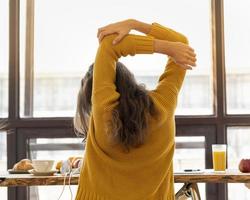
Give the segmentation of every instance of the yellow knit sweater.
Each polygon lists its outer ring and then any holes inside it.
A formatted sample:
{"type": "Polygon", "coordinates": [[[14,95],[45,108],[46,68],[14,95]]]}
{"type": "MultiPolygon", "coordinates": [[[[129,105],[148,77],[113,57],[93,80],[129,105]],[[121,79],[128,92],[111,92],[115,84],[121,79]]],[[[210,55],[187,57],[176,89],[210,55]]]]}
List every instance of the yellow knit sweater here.
{"type": "Polygon", "coordinates": [[[153,38],[172,41],[177,41],[187,43],[187,39],[183,35],[161,25],[157,23],[152,23],[151,31],[147,36],[133,35],[134,34],[127,35],[118,45],[112,45],[112,42],[116,35],[114,34],[105,37],[99,46],[95,60],[93,80],[92,107],[92,113],[89,122],[88,139],[87,137],[84,164],[81,170],[76,200],[174,200],[173,157],[175,146],[175,126],[174,113],[176,106],[178,93],[181,87],[185,74],[185,70],[175,64],[171,58],[168,61],[164,71],[159,80],[157,87],[149,93],[159,114],[150,119],[148,128],[149,134],[144,144],[138,148],[131,149],[129,153],[125,153],[119,145],[111,145],[104,130],[108,114],[119,102],[119,94],[116,90],[115,81],[116,63],[121,56],[140,54],[153,54],[153,38]]]}

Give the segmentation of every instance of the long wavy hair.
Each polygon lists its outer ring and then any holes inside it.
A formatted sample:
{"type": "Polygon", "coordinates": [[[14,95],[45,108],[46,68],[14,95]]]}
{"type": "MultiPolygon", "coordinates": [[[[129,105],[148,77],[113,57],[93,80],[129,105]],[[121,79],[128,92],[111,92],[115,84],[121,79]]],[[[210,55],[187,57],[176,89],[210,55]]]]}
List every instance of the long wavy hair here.
{"type": "MultiPolygon", "coordinates": [[[[134,75],[129,71],[125,65],[118,61],[116,64],[116,81],[115,79],[116,90],[120,95],[119,100],[119,104],[112,111],[111,117],[107,123],[106,133],[111,136],[112,142],[122,144],[126,151],[129,152],[130,148],[132,147],[136,148],[143,144],[147,135],[147,131],[149,116],[155,115],[155,111],[154,107],[153,102],[148,94],[148,92],[143,84],[137,84],[134,75]]],[[[83,137],[85,142],[87,137],[88,127],[88,122],[91,111],[92,82],[93,80],[93,71],[94,63],[89,68],[87,72],[81,81],[81,84],[77,100],[77,106],[76,113],[74,119],[74,126],[76,134],[83,137]]]]}

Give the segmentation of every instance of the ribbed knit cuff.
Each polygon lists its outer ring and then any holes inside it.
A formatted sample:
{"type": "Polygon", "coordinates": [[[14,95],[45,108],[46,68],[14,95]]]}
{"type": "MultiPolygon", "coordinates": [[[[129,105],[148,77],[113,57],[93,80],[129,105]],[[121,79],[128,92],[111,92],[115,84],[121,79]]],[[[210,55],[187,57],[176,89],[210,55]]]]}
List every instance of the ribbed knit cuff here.
{"type": "Polygon", "coordinates": [[[149,31],[148,35],[153,36],[157,38],[162,38],[162,34],[165,30],[166,32],[166,27],[164,27],[161,25],[155,22],[153,22],[151,28],[150,33],[149,31]]]}
{"type": "Polygon", "coordinates": [[[182,34],[170,28],[165,27],[158,23],[154,22],[153,21],[150,32],[147,34],[150,36],[152,36],[158,39],[171,41],[176,42],[180,42],[188,44],[188,39],[182,34]]]}
{"type": "Polygon", "coordinates": [[[154,38],[150,36],[144,36],[138,35],[134,35],[135,46],[135,50],[138,55],[138,53],[141,54],[150,54],[154,53],[154,38]]]}

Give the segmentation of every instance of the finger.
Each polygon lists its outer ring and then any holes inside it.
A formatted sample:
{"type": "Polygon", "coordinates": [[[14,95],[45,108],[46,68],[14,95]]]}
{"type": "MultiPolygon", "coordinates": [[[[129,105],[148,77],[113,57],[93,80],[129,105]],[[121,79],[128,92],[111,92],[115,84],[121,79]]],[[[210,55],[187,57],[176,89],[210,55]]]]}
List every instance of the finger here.
{"type": "Polygon", "coordinates": [[[187,60],[186,64],[192,66],[196,66],[196,63],[190,60],[187,60]]]}
{"type": "Polygon", "coordinates": [[[99,37],[99,34],[106,29],[103,28],[105,27],[100,27],[102,28],[99,28],[97,33],[97,37],[99,37]]]}
{"type": "Polygon", "coordinates": [[[186,55],[193,57],[196,57],[196,54],[192,51],[188,50],[186,53],[186,55]]]}
{"type": "Polygon", "coordinates": [[[112,34],[112,32],[104,31],[100,33],[98,38],[99,40],[100,43],[104,37],[108,35],[112,34]]]}
{"type": "Polygon", "coordinates": [[[176,62],[176,64],[177,64],[184,69],[188,70],[192,70],[192,67],[185,64],[176,62]]]}
{"type": "Polygon", "coordinates": [[[97,37],[99,37],[99,35],[102,31],[106,31],[108,29],[109,25],[105,26],[98,28],[97,37]]]}
{"type": "Polygon", "coordinates": [[[117,44],[118,43],[122,40],[125,35],[124,34],[120,34],[113,40],[113,44],[117,44]]]}
{"type": "Polygon", "coordinates": [[[196,61],[196,56],[193,54],[188,54],[188,56],[186,56],[186,59],[193,60],[191,61],[196,61]]]}
{"type": "Polygon", "coordinates": [[[182,65],[182,69],[183,68],[187,70],[193,70],[191,69],[193,68],[188,65],[182,65]]]}
{"type": "Polygon", "coordinates": [[[193,52],[194,52],[194,49],[193,48],[189,46],[189,50],[193,52]]]}
{"type": "Polygon", "coordinates": [[[184,63],[192,66],[196,66],[196,65],[195,61],[196,62],[195,58],[190,56],[191,57],[187,57],[184,62],[186,62],[184,63]]]}
{"type": "Polygon", "coordinates": [[[186,59],[188,60],[195,63],[196,62],[196,58],[191,56],[190,56],[186,59]]]}

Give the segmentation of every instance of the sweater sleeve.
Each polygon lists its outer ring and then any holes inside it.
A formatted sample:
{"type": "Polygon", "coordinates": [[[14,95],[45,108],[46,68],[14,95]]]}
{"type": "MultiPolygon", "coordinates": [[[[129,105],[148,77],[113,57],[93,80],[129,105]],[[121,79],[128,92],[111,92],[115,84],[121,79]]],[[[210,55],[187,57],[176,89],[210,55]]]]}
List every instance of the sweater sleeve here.
{"type": "MultiPolygon", "coordinates": [[[[163,73],[161,75],[159,79],[156,89],[152,91],[157,95],[164,108],[169,112],[175,113],[174,112],[174,111],[177,105],[177,100],[178,94],[181,88],[186,72],[187,71],[177,65],[171,57],[169,57],[163,73]]],[[[149,33],[146,35],[155,37],[156,39],[167,40],[173,42],[180,42],[188,44],[188,40],[187,39],[184,35],[173,30],[169,28],[163,26],[157,23],[152,23],[151,29],[149,33]]]]}
{"type": "Polygon", "coordinates": [[[150,32],[146,35],[151,36],[152,36],[156,38],[161,40],[165,40],[169,41],[176,42],[188,43],[188,41],[186,37],[182,34],[170,28],[164,26],[158,23],[154,22],[155,23],[152,23],[150,32]]]}
{"type": "Polygon", "coordinates": [[[111,106],[117,104],[120,94],[116,90],[115,79],[116,81],[116,63],[121,56],[125,56],[129,55],[133,56],[136,54],[153,54],[153,37],[130,34],[124,37],[122,41],[115,45],[112,44],[112,42],[116,36],[116,34],[112,34],[105,37],[100,44],[98,49],[96,55],[93,72],[93,77],[92,100],[92,104],[93,108],[108,109],[113,107],[111,106]]]}

